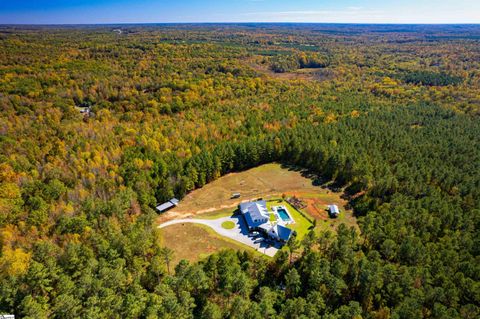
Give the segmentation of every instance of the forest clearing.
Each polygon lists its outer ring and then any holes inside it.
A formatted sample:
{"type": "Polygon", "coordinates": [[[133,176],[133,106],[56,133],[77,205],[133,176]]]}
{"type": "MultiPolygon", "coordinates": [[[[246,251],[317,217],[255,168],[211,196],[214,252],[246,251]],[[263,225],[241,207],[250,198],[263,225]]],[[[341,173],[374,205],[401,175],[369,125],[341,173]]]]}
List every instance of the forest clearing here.
{"type": "MultiPolygon", "coordinates": [[[[352,211],[345,208],[347,201],[341,198],[341,193],[332,191],[315,184],[315,176],[310,176],[304,171],[283,166],[278,163],[269,163],[241,172],[231,173],[224,176],[187,195],[174,209],[160,214],[159,221],[160,225],[166,222],[186,218],[214,220],[236,215],[238,203],[262,198],[266,200],[268,210],[273,206],[284,205],[296,222],[288,227],[296,231],[297,239],[301,240],[311,229],[318,233],[327,230],[335,230],[339,224],[344,223],[348,226],[358,227],[352,211]],[[332,203],[337,204],[341,209],[341,214],[336,218],[329,218],[326,207],[332,203]],[[286,199],[294,196],[306,205],[301,209],[293,207],[286,199]],[[233,193],[240,193],[240,198],[232,198],[233,193]]],[[[245,246],[221,236],[217,233],[213,234],[212,229],[205,230],[208,226],[192,223],[179,225],[177,224],[161,228],[162,245],[170,248],[182,257],[192,261],[223,248],[232,248],[236,243],[237,249],[245,250],[245,246]],[[198,241],[186,237],[194,236],[198,241]],[[210,246],[201,243],[212,242],[210,246]],[[192,231],[190,234],[184,231],[186,229],[192,231]],[[182,237],[178,232],[182,232],[182,237]]]]}
{"type": "Polygon", "coordinates": [[[216,215],[220,211],[233,209],[241,202],[261,198],[266,198],[297,195],[296,196],[305,197],[311,203],[306,209],[320,219],[324,216],[318,208],[325,206],[332,202],[338,203],[343,209],[347,202],[340,197],[342,193],[336,193],[314,184],[314,180],[309,177],[302,175],[302,170],[285,167],[278,163],[269,163],[241,172],[230,173],[186,195],[177,207],[159,216],[160,222],[179,217],[193,216],[201,214],[216,215]],[[232,194],[237,192],[241,194],[240,198],[232,199],[232,194]]]}

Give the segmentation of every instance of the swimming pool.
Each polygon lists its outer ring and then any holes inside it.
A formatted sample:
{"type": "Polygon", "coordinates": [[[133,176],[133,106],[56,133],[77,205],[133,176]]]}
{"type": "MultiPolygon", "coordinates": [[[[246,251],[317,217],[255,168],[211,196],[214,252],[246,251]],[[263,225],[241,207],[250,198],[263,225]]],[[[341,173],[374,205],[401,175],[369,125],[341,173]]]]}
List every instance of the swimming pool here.
{"type": "Polygon", "coordinates": [[[280,217],[283,221],[287,222],[291,221],[290,215],[287,212],[284,208],[280,207],[278,209],[277,207],[277,212],[280,217]]]}

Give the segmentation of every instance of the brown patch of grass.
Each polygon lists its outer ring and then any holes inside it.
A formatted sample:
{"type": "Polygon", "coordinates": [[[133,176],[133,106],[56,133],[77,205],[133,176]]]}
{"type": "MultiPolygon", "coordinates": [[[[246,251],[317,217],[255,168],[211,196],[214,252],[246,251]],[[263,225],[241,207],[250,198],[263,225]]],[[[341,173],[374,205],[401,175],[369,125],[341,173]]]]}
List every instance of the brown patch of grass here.
{"type": "Polygon", "coordinates": [[[253,69],[257,72],[269,78],[291,81],[293,80],[316,81],[325,81],[330,80],[335,78],[335,74],[333,70],[329,69],[321,68],[308,68],[298,69],[294,71],[281,73],[277,73],[271,70],[269,63],[262,63],[263,57],[258,56],[254,56],[246,59],[246,63],[253,69]]]}
{"type": "Polygon", "coordinates": [[[206,226],[196,224],[187,223],[183,224],[176,224],[160,229],[161,240],[161,244],[171,249],[175,252],[172,265],[176,265],[180,260],[185,259],[193,262],[211,254],[219,251],[223,249],[246,250],[253,250],[246,246],[229,241],[218,235],[212,230],[206,226]]]}
{"type": "Polygon", "coordinates": [[[351,211],[344,210],[347,202],[340,197],[341,193],[336,193],[313,184],[312,180],[304,176],[298,171],[285,168],[277,163],[271,163],[241,172],[228,174],[188,194],[179,204],[176,208],[159,216],[160,223],[168,220],[189,217],[213,219],[232,215],[240,202],[262,198],[266,199],[279,198],[283,193],[287,197],[296,196],[305,202],[308,206],[302,211],[319,221],[326,221],[333,226],[343,221],[348,225],[357,225],[351,211]],[[330,204],[337,204],[343,213],[337,220],[330,219],[325,209],[330,204]],[[242,197],[235,199],[231,199],[231,194],[239,191],[242,197]]]}

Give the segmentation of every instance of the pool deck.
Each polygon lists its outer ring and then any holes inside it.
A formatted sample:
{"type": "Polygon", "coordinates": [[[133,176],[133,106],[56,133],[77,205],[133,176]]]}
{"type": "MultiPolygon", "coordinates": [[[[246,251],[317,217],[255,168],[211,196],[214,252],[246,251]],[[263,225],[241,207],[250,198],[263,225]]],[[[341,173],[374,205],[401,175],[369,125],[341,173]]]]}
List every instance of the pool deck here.
{"type": "Polygon", "coordinates": [[[271,209],[277,218],[277,220],[281,223],[286,225],[295,223],[295,221],[288,210],[285,206],[272,206],[271,209]],[[284,219],[279,212],[279,210],[283,210],[286,215],[287,215],[289,219],[287,220],[284,219]]]}

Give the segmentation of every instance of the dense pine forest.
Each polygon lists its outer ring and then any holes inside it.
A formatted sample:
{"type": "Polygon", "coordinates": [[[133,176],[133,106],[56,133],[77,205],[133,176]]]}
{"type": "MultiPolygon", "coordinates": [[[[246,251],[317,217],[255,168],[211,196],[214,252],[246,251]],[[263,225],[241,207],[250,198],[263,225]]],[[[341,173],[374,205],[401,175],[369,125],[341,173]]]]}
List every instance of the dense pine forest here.
{"type": "Polygon", "coordinates": [[[19,318],[376,318],[480,318],[480,26],[432,26],[276,24],[202,25],[138,25],[58,27],[1,26],[0,35],[0,313],[14,313],[19,318]],[[361,232],[341,225],[336,232],[309,233],[300,243],[292,244],[272,258],[227,249],[196,262],[167,263],[172,253],[158,241],[155,205],[174,196],[178,198],[226,174],[276,161],[309,170],[330,187],[343,191],[358,219],[361,232]]]}

